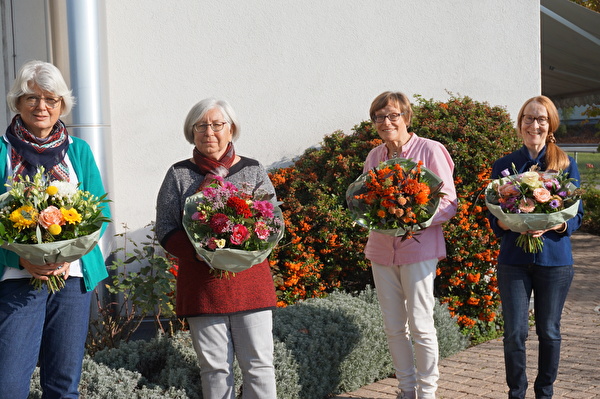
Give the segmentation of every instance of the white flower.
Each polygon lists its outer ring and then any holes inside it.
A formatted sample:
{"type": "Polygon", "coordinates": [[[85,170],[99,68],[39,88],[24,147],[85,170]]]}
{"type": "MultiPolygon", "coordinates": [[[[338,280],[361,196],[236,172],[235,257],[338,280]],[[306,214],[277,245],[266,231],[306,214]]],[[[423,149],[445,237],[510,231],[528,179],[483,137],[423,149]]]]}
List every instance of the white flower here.
{"type": "Polygon", "coordinates": [[[53,181],[49,183],[49,186],[53,186],[57,188],[59,192],[55,195],[60,198],[71,198],[78,192],[77,185],[69,182],[63,181],[53,181]]]}
{"type": "Polygon", "coordinates": [[[521,182],[522,182],[533,188],[539,188],[543,186],[543,183],[538,172],[531,172],[526,172],[521,175],[521,182]]]}

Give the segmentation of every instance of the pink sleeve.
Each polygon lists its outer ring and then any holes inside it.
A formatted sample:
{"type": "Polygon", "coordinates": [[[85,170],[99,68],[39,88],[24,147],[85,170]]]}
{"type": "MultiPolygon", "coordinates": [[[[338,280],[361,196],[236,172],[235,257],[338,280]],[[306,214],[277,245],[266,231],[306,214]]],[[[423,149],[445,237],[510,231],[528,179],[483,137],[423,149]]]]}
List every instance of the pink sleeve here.
{"type": "Polygon", "coordinates": [[[438,210],[433,220],[433,225],[441,224],[451,219],[457,213],[457,198],[453,175],[454,167],[454,163],[445,147],[441,145],[433,147],[430,159],[426,162],[425,166],[441,178],[444,184],[441,190],[445,195],[441,200],[438,210]]]}
{"type": "Polygon", "coordinates": [[[363,169],[363,173],[364,173],[378,166],[384,159],[382,152],[386,150],[385,143],[376,147],[369,152],[365,161],[363,169]]]}

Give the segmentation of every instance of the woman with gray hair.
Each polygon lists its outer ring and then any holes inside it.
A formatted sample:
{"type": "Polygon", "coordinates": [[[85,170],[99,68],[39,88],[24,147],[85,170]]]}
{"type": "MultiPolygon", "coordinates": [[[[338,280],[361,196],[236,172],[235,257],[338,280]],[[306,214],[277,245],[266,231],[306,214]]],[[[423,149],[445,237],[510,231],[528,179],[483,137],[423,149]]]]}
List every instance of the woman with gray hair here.
{"type": "MultiPolygon", "coordinates": [[[[73,262],[36,265],[7,249],[0,249],[0,366],[0,399],[26,399],[29,393],[31,377],[39,360],[41,386],[44,398],[75,398],[79,396],[78,390],[89,323],[91,292],[101,280],[108,276],[100,249],[96,246],[90,253],[73,262]],[[47,280],[50,275],[63,276],[66,285],[58,291],[50,293],[46,290],[37,290],[30,282],[32,278],[47,280]]],[[[69,135],[64,124],[59,118],[69,113],[74,103],[74,99],[59,70],[52,64],[41,61],[32,61],[24,64],[7,96],[9,108],[16,114],[6,132],[0,139],[0,158],[4,164],[0,169],[0,195],[6,191],[7,178],[32,177],[42,165],[50,179],[78,183],[79,188],[99,197],[105,194],[101,177],[90,148],[84,140],[69,135]]],[[[103,215],[110,217],[109,207],[103,207],[103,215]]]]}
{"type": "Polygon", "coordinates": [[[248,184],[252,187],[258,186],[275,196],[275,190],[264,167],[256,160],[237,155],[232,142],[239,136],[240,127],[232,108],[225,100],[206,99],[196,104],[189,112],[184,125],[184,135],[188,142],[194,145],[192,157],[176,163],[169,168],[158,195],[155,231],[162,246],[170,253],[178,258],[179,264],[177,280],[176,308],[178,317],[187,318],[194,347],[199,358],[202,382],[202,392],[205,399],[220,398],[235,399],[233,363],[235,355],[242,371],[243,381],[243,398],[276,399],[276,391],[273,359],[272,310],[276,305],[275,290],[268,259],[228,278],[220,278],[211,273],[211,267],[199,258],[182,225],[182,217],[185,200],[207,185],[221,178],[239,187],[248,184]]]}

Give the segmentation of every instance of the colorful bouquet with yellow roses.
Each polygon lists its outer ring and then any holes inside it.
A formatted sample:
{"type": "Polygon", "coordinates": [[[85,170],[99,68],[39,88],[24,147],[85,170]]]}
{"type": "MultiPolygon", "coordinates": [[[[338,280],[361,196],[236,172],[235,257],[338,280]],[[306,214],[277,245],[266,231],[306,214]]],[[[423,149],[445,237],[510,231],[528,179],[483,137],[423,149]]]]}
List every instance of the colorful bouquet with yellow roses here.
{"type": "MultiPolygon", "coordinates": [[[[105,195],[98,197],[86,191],[79,190],[78,185],[64,181],[49,181],[41,167],[33,177],[12,176],[6,185],[9,190],[0,196],[0,247],[10,250],[34,264],[41,265],[49,263],[71,262],[80,258],[92,250],[99,241],[102,223],[111,221],[102,214],[103,204],[108,202],[105,195]]],[[[32,279],[32,284],[40,290],[45,283],[49,292],[56,292],[65,286],[63,276],[49,276],[49,280],[32,279]]]]}
{"type": "MultiPolygon", "coordinates": [[[[492,181],[486,189],[485,200],[489,211],[513,231],[518,232],[524,232],[534,230],[545,230],[562,223],[574,217],[578,213],[580,199],[583,191],[575,186],[570,178],[561,172],[542,172],[534,169],[520,174],[511,174],[507,168],[501,173],[503,177],[492,181]]],[[[534,237],[530,234],[520,234],[515,243],[527,253],[539,253],[543,248],[543,242],[542,237],[534,237]]]]}

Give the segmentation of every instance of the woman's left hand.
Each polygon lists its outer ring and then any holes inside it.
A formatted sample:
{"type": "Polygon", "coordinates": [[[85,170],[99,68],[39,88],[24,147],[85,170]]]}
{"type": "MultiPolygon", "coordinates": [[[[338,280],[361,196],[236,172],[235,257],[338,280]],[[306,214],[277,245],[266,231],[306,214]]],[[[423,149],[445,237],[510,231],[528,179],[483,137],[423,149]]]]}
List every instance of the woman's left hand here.
{"type": "Polygon", "coordinates": [[[566,222],[562,223],[554,226],[548,229],[544,230],[531,230],[521,233],[524,234],[529,234],[533,237],[540,237],[545,233],[549,231],[565,232],[566,228],[566,222]]]}
{"type": "Polygon", "coordinates": [[[48,280],[48,276],[55,275],[63,275],[65,281],[68,277],[70,272],[70,262],[50,263],[42,265],[37,265],[33,264],[24,258],[20,258],[20,265],[30,273],[34,277],[38,279],[44,280],[48,280]]]}
{"type": "Polygon", "coordinates": [[[54,266],[55,266],[56,270],[52,273],[55,275],[62,275],[65,280],[67,279],[70,273],[70,262],[63,262],[59,263],[50,264],[54,266]]]}

